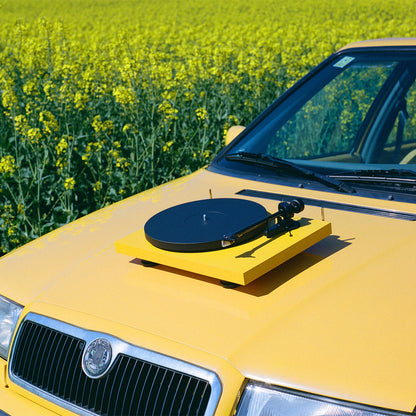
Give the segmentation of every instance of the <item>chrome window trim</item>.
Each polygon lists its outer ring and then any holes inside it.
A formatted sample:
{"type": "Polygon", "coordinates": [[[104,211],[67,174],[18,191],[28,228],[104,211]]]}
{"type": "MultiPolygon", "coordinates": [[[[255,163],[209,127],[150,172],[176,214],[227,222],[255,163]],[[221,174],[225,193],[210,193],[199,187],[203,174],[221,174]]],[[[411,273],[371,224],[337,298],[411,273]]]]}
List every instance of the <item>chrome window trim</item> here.
{"type": "MultiPolygon", "coordinates": [[[[75,337],[84,340],[86,344],[82,354],[83,355],[90,342],[98,338],[105,338],[111,343],[112,349],[112,356],[109,368],[111,368],[115,360],[119,354],[125,354],[158,365],[196,377],[206,381],[210,384],[212,391],[204,416],[210,416],[214,414],[222,392],[222,385],[220,380],[216,373],[185,361],[180,360],[163,354],[130,344],[120,339],[109,334],[96,331],[89,330],[48,317],[31,312],[29,312],[23,319],[20,324],[13,345],[20,335],[22,326],[25,321],[31,321],[75,337]]],[[[96,414],[65,401],[43,390],[36,387],[14,375],[11,370],[14,357],[14,350],[12,344],[10,358],[8,368],[8,372],[10,380],[17,385],[53,403],[83,416],[91,416],[96,414]]]]}

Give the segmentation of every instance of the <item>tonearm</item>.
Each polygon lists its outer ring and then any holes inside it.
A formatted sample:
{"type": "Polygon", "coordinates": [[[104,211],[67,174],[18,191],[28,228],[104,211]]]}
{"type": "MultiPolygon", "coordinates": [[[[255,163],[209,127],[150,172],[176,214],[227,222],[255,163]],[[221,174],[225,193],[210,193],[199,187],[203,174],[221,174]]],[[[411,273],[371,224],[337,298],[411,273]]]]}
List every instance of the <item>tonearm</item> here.
{"type": "Polygon", "coordinates": [[[222,247],[227,247],[244,241],[258,235],[263,234],[268,237],[271,237],[277,234],[287,232],[299,227],[300,223],[294,220],[293,219],[294,214],[303,211],[304,207],[304,202],[300,199],[295,199],[290,202],[283,202],[279,203],[277,212],[269,215],[262,219],[232,234],[228,234],[224,235],[221,241],[222,247]]]}

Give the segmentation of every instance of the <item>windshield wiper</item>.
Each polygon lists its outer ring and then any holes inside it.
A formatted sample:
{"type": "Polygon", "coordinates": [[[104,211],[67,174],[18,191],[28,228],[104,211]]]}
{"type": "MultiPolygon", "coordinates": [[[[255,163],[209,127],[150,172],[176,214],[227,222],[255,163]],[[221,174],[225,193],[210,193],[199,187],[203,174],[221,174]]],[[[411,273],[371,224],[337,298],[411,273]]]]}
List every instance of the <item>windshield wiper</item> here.
{"type": "Polygon", "coordinates": [[[364,170],[358,170],[331,175],[329,176],[332,178],[344,181],[359,182],[386,183],[390,183],[408,185],[416,185],[416,172],[412,170],[408,169],[379,169],[368,170],[362,169],[364,170]]]}
{"type": "Polygon", "coordinates": [[[228,154],[225,157],[226,160],[235,161],[241,161],[239,162],[254,164],[265,167],[273,168],[274,170],[279,169],[286,172],[291,171],[297,175],[314,180],[329,187],[333,188],[341,192],[352,193],[356,192],[353,188],[337,179],[313,171],[295,164],[286,160],[273,157],[263,153],[239,152],[238,153],[228,154]]]}

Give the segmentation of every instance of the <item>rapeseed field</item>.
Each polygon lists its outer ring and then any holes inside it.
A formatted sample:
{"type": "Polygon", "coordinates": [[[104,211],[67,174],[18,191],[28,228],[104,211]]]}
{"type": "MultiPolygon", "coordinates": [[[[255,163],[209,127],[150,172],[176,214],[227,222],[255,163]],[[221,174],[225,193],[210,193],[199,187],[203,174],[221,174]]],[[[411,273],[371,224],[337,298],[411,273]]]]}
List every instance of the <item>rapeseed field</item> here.
{"type": "Polygon", "coordinates": [[[0,255],[75,218],[152,186],[191,172],[207,163],[223,145],[224,132],[233,124],[246,124],[295,81],[330,53],[349,42],[372,38],[413,36],[416,5],[415,0],[319,0],[99,0],[0,0],[0,255]]]}

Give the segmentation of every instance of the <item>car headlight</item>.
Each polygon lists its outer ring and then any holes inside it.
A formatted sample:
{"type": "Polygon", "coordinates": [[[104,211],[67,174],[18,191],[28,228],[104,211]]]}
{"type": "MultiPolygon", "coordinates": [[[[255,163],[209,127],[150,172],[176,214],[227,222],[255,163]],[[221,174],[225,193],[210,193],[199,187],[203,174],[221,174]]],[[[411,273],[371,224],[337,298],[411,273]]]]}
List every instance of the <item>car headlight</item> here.
{"type": "Polygon", "coordinates": [[[7,359],[10,343],[12,337],[18,320],[23,308],[22,306],[4,297],[0,296],[0,356],[5,359],[7,359]]]}
{"type": "Polygon", "coordinates": [[[331,399],[327,399],[320,396],[304,395],[275,387],[264,383],[250,381],[247,385],[237,410],[237,416],[309,416],[313,415],[326,416],[368,416],[387,415],[395,414],[390,411],[383,413],[378,409],[373,411],[365,406],[361,406],[344,402],[339,402],[331,399]]]}

